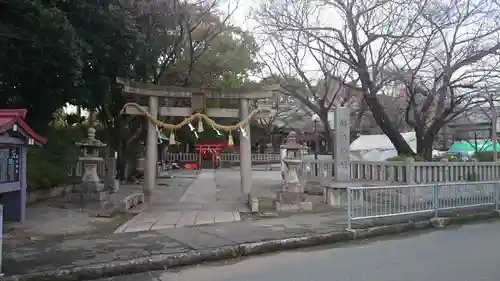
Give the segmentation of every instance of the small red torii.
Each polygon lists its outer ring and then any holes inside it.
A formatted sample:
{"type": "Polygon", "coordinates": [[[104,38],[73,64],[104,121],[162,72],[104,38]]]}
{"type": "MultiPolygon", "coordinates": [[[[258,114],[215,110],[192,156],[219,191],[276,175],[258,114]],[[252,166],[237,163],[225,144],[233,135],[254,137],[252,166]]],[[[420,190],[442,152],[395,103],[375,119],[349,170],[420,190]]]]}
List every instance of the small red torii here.
{"type": "Polygon", "coordinates": [[[220,154],[223,150],[222,145],[218,144],[196,144],[195,149],[196,150],[198,154],[197,161],[197,168],[200,168],[203,160],[211,160],[215,162],[215,168],[218,168],[220,163],[220,154]]]}
{"type": "Polygon", "coordinates": [[[215,168],[218,168],[220,165],[220,154],[228,148],[233,152],[239,150],[239,146],[232,145],[228,147],[227,142],[219,140],[204,140],[199,142],[199,143],[195,145],[195,149],[198,155],[196,163],[196,168],[200,168],[203,160],[211,160],[215,162],[215,168]]]}

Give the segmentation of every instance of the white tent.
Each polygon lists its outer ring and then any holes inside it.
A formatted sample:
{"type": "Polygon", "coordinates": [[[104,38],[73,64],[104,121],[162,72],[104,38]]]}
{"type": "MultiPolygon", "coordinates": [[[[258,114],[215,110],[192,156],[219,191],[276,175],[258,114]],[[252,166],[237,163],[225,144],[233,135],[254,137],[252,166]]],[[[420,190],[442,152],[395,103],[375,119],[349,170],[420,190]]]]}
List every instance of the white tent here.
{"type": "MultiPolygon", "coordinates": [[[[388,137],[384,134],[378,135],[362,135],[350,144],[351,156],[351,160],[379,161],[383,161],[387,159],[398,155],[397,151],[392,143],[388,137]]],[[[405,133],[401,133],[401,135],[416,153],[416,146],[417,144],[415,132],[409,132],[405,133]]]]}

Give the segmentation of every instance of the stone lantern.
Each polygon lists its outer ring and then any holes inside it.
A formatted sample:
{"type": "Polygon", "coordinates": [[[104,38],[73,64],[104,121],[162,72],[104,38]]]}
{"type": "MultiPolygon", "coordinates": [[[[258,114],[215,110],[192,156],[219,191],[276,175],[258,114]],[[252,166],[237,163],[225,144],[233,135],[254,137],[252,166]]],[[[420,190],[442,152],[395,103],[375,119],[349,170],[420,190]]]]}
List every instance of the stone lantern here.
{"type": "Polygon", "coordinates": [[[298,177],[298,170],[302,161],[301,159],[302,151],[302,147],[296,140],[296,133],[293,131],[288,135],[286,143],[281,147],[287,152],[283,160],[284,168],[283,181],[281,191],[277,192],[276,203],[276,207],[277,211],[289,211],[312,210],[312,202],[306,201],[307,197],[304,193],[304,189],[298,177]]]}
{"type": "Polygon", "coordinates": [[[88,133],[88,138],[76,144],[80,147],[82,154],[79,158],[78,161],[82,163],[83,169],[83,175],[80,183],[73,189],[72,196],[78,195],[82,201],[103,201],[107,193],[104,189],[105,186],[99,177],[97,169],[99,164],[104,162],[103,158],[99,156],[99,150],[107,146],[107,145],[96,139],[96,130],[93,128],[89,128],[88,133]]]}
{"type": "Polygon", "coordinates": [[[286,139],[286,143],[281,147],[286,151],[285,159],[294,160],[299,160],[301,159],[302,145],[297,142],[296,138],[296,134],[294,131],[290,132],[286,139]]]}

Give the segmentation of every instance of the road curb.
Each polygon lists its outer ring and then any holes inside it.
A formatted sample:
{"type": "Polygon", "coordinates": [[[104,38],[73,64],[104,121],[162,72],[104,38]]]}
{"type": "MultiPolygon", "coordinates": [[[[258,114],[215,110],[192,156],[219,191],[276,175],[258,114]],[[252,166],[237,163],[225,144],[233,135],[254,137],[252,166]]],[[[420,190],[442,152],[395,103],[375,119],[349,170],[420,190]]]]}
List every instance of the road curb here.
{"type": "MultiPolygon", "coordinates": [[[[128,260],[97,264],[88,266],[77,266],[69,268],[64,268],[40,272],[33,272],[25,275],[7,276],[0,279],[4,281],[66,281],[89,280],[113,276],[145,272],[153,270],[161,270],[183,266],[223,260],[293,249],[324,245],[347,241],[402,233],[414,230],[430,229],[435,226],[428,220],[423,221],[411,222],[380,226],[341,232],[329,232],[256,242],[237,244],[214,249],[196,250],[183,253],[155,255],[128,260]]],[[[499,212],[480,213],[449,217],[449,224],[461,224],[486,220],[499,217],[499,212]]]]}

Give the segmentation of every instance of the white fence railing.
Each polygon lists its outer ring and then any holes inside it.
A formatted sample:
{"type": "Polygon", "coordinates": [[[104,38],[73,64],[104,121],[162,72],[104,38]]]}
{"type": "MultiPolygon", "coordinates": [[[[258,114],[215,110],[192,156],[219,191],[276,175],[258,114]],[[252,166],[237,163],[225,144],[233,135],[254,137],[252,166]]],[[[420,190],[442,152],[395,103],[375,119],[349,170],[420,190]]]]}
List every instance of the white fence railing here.
{"type": "Polygon", "coordinates": [[[393,217],[405,215],[429,214],[435,216],[446,210],[461,209],[484,206],[490,206],[498,210],[499,200],[499,181],[487,181],[485,182],[451,182],[435,184],[408,185],[390,186],[350,187],[347,188],[348,229],[352,229],[352,223],[358,220],[382,218],[393,217]]]}
{"type": "Polygon", "coordinates": [[[194,162],[197,160],[198,154],[196,153],[167,153],[166,155],[166,159],[165,159],[167,162],[171,162],[175,161],[180,162],[194,162]]]}
{"type": "MultiPolygon", "coordinates": [[[[434,182],[473,181],[492,181],[500,179],[500,162],[427,162],[401,161],[403,162],[389,161],[372,162],[366,161],[351,161],[351,180],[354,181],[380,182],[396,184],[413,184],[434,182]]],[[[300,178],[304,181],[333,181],[335,177],[333,168],[334,164],[334,160],[303,160],[299,173],[300,178]]]]}
{"type": "MultiPolygon", "coordinates": [[[[169,162],[173,161],[186,162],[196,162],[200,154],[196,153],[167,153],[165,161],[169,162]]],[[[253,163],[267,163],[269,162],[278,163],[281,161],[280,154],[267,153],[263,154],[259,154],[253,153],[251,157],[253,163]]],[[[225,163],[240,163],[240,153],[221,153],[220,156],[220,162],[225,163]]]]}
{"type": "MultiPolygon", "coordinates": [[[[475,161],[467,162],[453,162],[443,161],[439,162],[393,161],[357,161],[351,161],[351,181],[388,183],[397,185],[442,182],[477,181],[494,181],[500,179],[500,162],[479,162],[475,161]]],[[[302,182],[311,181],[324,182],[329,182],[335,180],[333,159],[323,160],[303,159],[299,171],[299,176],[302,182]]],[[[261,154],[253,153],[251,156],[252,164],[272,164],[281,162],[281,155],[277,153],[269,153],[261,154]]],[[[196,162],[199,156],[199,153],[166,153],[166,162],[196,162]]],[[[240,161],[240,153],[222,153],[219,158],[221,167],[237,166],[240,161]]],[[[81,163],[69,165],[68,175],[74,177],[81,177],[83,173],[83,168],[81,163]]],[[[104,177],[106,168],[115,170],[107,159],[98,165],[98,174],[104,177]]]]}
{"type": "MultiPolygon", "coordinates": [[[[281,159],[279,153],[273,154],[274,153],[257,154],[253,153],[251,157],[252,164],[269,164],[280,163],[281,159]]],[[[167,153],[165,161],[168,163],[175,162],[196,162],[199,156],[199,153],[167,153]]],[[[226,167],[238,165],[240,161],[240,153],[224,153],[220,155],[220,167],[226,167]]],[[[106,169],[110,170],[114,173],[116,168],[112,162],[115,158],[107,158],[105,161],[98,163],[97,171],[99,176],[102,177],[106,176],[106,169]]],[[[80,178],[83,174],[83,164],[79,162],[68,164],[68,176],[71,178],[80,178]]],[[[158,163],[158,171],[164,171],[166,168],[166,163],[158,163]]],[[[144,166],[143,162],[142,166],[144,166]]]]}

